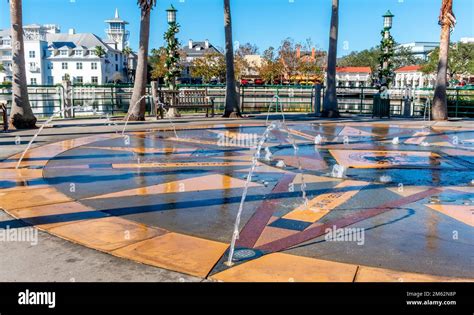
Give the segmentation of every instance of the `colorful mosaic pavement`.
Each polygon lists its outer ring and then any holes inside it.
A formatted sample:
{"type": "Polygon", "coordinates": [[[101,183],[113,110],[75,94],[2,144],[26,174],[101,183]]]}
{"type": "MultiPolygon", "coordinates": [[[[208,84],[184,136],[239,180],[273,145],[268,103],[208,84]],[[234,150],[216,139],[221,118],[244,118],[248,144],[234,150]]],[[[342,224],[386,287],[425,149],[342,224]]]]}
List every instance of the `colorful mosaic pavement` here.
{"type": "Polygon", "coordinates": [[[125,136],[114,134],[97,135],[49,144],[29,151],[19,169],[15,169],[20,153],[0,163],[0,207],[22,222],[79,244],[138,262],[214,280],[235,281],[470,281],[474,278],[474,126],[467,127],[460,124],[454,127],[350,122],[346,123],[294,124],[289,125],[291,136],[281,129],[271,133],[248,188],[234,264],[228,267],[225,263],[237,213],[255,151],[254,146],[266,128],[263,124],[241,125],[232,124],[182,128],[175,133],[168,129],[129,133],[125,136]],[[331,174],[335,163],[347,168],[344,178],[336,178],[331,174]],[[362,230],[363,238],[350,239],[349,228],[362,230]],[[343,231],[342,238],[327,239],[328,229],[335,232],[343,231]],[[304,205],[301,190],[304,185],[309,201],[304,205]],[[294,155],[291,138],[298,144],[298,156],[294,155]],[[319,134],[323,143],[315,145],[314,140],[319,134]]]}

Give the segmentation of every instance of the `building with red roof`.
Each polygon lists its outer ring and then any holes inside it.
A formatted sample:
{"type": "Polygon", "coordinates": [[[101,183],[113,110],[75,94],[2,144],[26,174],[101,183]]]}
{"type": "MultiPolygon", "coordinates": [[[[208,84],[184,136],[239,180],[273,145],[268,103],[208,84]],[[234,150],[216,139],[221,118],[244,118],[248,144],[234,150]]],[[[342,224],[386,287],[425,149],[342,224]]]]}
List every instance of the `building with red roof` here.
{"type": "Polygon", "coordinates": [[[336,80],[338,87],[363,87],[370,86],[370,82],[372,71],[370,67],[336,67],[336,80]]]}

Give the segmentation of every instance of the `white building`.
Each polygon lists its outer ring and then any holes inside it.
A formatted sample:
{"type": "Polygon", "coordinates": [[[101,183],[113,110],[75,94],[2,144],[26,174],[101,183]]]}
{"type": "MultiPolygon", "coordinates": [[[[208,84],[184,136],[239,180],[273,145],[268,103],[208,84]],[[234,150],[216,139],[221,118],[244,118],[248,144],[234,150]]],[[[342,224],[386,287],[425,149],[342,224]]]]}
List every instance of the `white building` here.
{"type": "Polygon", "coordinates": [[[338,87],[369,87],[371,78],[372,72],[370,67],[336,67],[336,81],[338,87]]]}
{"type": "MultiPolygon", "coordinates": [[[[73,28],[66,33],[60,33],[59,27],[55,25],[24,25],[25,59],[28,85],[48,85],[59,84],[68,77],[74,84],[103,84],[113,82],[127,82],[129,75],[129,65],[134,65],[122,51],[127,45],[129,33],[126,29],[127,22],[121,19],[117,9],[114,18],[104,21],[109,25],[106,30],[107,38],[103,39],[91,33],[76,34],[73,28]],[[96,56],[96,47],[102,47],[105,52],[105,56],[96,56]]],[[[0,82],[12,81],[12,58],[10,30],[0,30],[0,62],[4,64],[5,71],[0,73],[0,82]]]]}
{"type": "Polygon", "coordinates": [[[399,88],[403,89],[407,87],[416,88],[431,88],[435,85],[436,79],[435,74],[424,74],[421,70],[421,66],[417,65],[410,66],[406,66],[395,70],[395,79],[393,85],[394,88],[399,88]]]}
{"type": "Polygon", "coordinates": [[[412,54],[416,57],[421,59],[426,60],[430,52],[431,52],[438,47],[439,47],[439,42],[415,42],[417,41],[409,43],[402,44],[396,47],[395,48],[395,52],[396,51],[402,47],[410,49],[412,54]]]}

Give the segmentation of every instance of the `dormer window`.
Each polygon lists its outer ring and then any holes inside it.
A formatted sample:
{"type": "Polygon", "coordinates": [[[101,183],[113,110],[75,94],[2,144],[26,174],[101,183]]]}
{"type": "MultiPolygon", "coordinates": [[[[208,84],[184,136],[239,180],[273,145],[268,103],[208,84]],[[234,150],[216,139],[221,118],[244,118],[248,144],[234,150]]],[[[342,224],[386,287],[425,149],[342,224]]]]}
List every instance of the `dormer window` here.
{"type": "Polygon", "coordinates": [[[75,56],[83,56],[83,51],[76,50],[75,53],[74,51],[75,56]]]}
{"type": "Polygon", "coordinates": [[[64,50],[61,50],[60,53],[61,56],[68,56],[68,51],[64,50]]]}

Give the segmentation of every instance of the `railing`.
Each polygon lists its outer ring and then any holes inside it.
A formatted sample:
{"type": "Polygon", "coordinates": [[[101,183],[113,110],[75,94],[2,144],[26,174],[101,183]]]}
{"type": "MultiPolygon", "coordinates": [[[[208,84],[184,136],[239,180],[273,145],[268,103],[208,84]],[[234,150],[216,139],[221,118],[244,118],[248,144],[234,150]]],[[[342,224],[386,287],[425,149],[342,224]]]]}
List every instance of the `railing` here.
{"type": "MultiPolygon", "coordinates": [[[[116,116],[124,115],[128,110],[133,90],[132,84],[112,84],[108,85],[74,85],[66,91],[62,85],[44,85],[28,86],[29,97],[34,114],[38,117],[46,117],[63,108],[66,104],[82,107],[73,111],[72,117],[87,117],[111,115],[116,116]]],[[[266,112],[271,104],[275,95],[279,96],[284,112],[313,112],[322,110],[315,109],[315,104],[323,104],[324,87],[322,88],[321,99],[317,103],[315,90],[313,86],[292,86],[277,85],[273,86],[240,86],[241,107],[243,112],[250,113],[266,112]]],[[[371,115],[374,95],[379,91],[373,87],[338,87],[337,93],[340,112],[361,115],[371,115]]],[[[448,111],[450,117],[474,117],[474,89],[450,89],[448,91],[448,111]]],[[[209,96],[214,98],[217,113],[223,112],[225,100],[225,85],[179,85],[180,90],[199,89],[206,89],[209,96]]],[[[412,92],[412,104],[411,115],[416,116],[423,115],[427,98],[432,99],[433,89],[417,89],[412,92]]],[[[390,89],[391,115],[400,116],[404,111],[404,101],[403,96],[406,90],[398,89],[390,89]]],[[[12,90],[10,85],[0,85],[0,100],[7,100],[10,108],[12,90]]],[[[147,112],[151,113],[151,96],[147,101],[147,112]]],[[[151,87],[147,86],[147,94],[151,95],[151,87]]]]}

